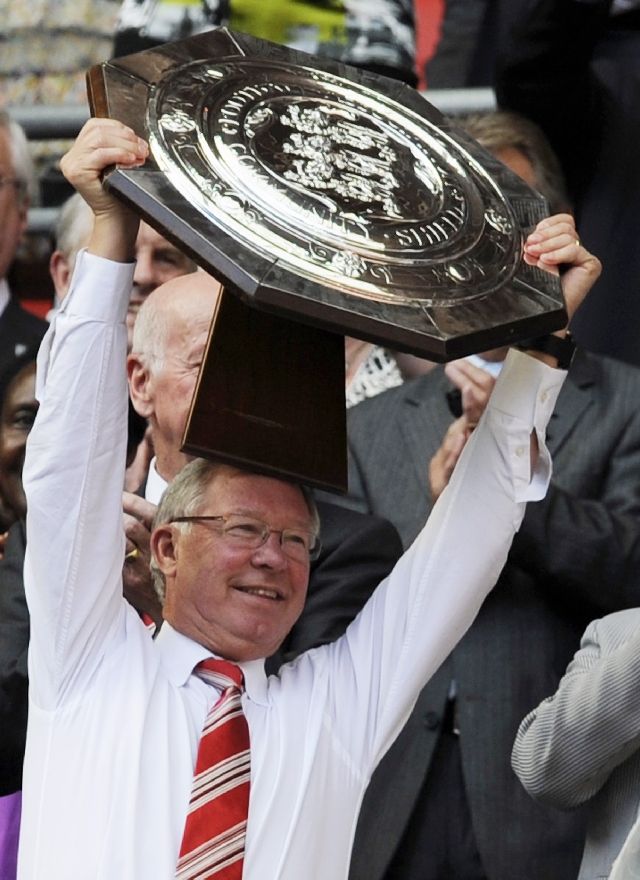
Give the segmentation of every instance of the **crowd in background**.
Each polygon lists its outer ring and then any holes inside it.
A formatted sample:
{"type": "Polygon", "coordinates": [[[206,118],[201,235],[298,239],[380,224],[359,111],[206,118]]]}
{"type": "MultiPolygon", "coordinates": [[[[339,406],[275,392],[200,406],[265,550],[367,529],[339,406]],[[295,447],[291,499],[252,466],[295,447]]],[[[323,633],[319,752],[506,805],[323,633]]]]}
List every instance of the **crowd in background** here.
{"type": "MultiPolygon", "coordinates": [[[[473,138],[546,197],[551,214],[573,214],[579,239],[603,263],[603,273],[571,327],[578,347],[547,432],[555,469],[546,499],[529,507],[498,581],[468,632],[423,689],[408,722],[370,780],[355,834],[350,880],[592,880],[632,880],[640,875],[640,618],[640,248],[638,244],[640,192],[640,0],[334,0],[299,2],[283,0],[86,0],[82,3],[43,0],[26,5],[8,2],[0,29],[0,790],[0,878],[15,878],[26,717],[28,620],[22,582],[26,505],[21,479],[25,444],[36,413],[35,360],[38,347],[69,286],[77,256],[89,241],[92,214],[64,180],[57,164],[66,144],[50,141],[31,146],[6,112],[12,107],[85,104],[84,72],[96,62],[202,32],[220,24],[400,79],[418,88],[495,88],[498,111],[456,120],[473,138]],[[62,209],[47,252],[28,235],[28,208],[40,203],[62,209]]],[[[346,351],[349,446],[349,497],[321,508],[326,553],[312,574],[309,610],[269,669],[339,635],[401,552],[410,545],[447,482],[501,370],[507,351],[483,352],[444,368],[348,338],[346,351]],[[366,535],[366,562],[346,536],[366,535]],[[347,599],[339,587],[356,569],[359,580],[347,599]]],[[[167,354],[187,358],[176,339],[163,336],[161,356],[153,349],[153,310],[205,332],[216,295],[209,287],[181,309],[153,297],[156,287],[194,271],[191,260],[144,223],[136,241],[137,265],[128,313],[130,405],[127,484],[153,507],[126,506],[128,547],[137,551],[125,566],[125,595],[153,632],[162,619],[147,572],[149,524],[161,491],[185,463],[176,453],[176,417],[145,384],[176,394],[167,354]],[[148,318],[134,332],[139,311],[148,318]]]]}

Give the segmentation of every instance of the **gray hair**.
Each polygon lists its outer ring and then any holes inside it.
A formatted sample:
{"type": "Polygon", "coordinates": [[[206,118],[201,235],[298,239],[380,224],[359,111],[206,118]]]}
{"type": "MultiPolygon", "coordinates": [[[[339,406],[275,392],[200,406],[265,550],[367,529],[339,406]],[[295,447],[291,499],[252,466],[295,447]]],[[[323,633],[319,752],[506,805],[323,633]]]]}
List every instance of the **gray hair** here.
{"type": "Polygon", "coordinates": [[[527,118],[518,114],[506,111],[496,111],[459,117],[453,121],[490,152],[512,148],[520,151],[529,161],[533,167],[537,188],[547,200],[552,213],[568,210],[570,204],[563,174],[559,161],[542,129],[535,123],[527,118]]]}
{"type": "MultiPolygon", "coordinates": [[[[154,516],[152,530],[161,525],[173,522],[176,517],[196,515],[204,503],[206,490],[222,471],[234,467],[221,462],[197,458],[185,465],[166,489],[154,516]]],[[[300,489],[312,519],[311,529],[317,537],[320,530],[320,519],[315,500],[310,489],[303,483],[290,483],[300,489]]],[[[164,576],[152,554],[150,568],[154,587],[160,601],[164,605],[166,587],[164,576]]],[[[191,523],[174,523],[175,527],[184,533],[191,528],[191,523]]]]}
{"type": "Polygon", "coordinates": [[[18,191],[20,200],[22,203],[28,198],[32,205],[38,203],[39,186],[27,138],[23,129],[6,111],[0,110],[0,131],[4,131],[7,136],[12,163],[12,168],[19,185],[18,191]]]}
{"type": "Polygon", "coordinates": [[[158,370],[162,368],[165,355],[166,343],[170,327],[170,321],[167,308],[157,306],[155,297],[149,296],[142,304],[137,314],[133,330],[131,353],[136,355],[141,359],[158,370]]]}
{"type": "Polygon", "coordinates": [[[59,212],[55,228],[55,240],[56,248],[64,255],[72,270],[78,251],[85,246],[90,236],[93,224],[93,214],[89,206],[79,193],[75,193],[64,202],[59,212]]]}

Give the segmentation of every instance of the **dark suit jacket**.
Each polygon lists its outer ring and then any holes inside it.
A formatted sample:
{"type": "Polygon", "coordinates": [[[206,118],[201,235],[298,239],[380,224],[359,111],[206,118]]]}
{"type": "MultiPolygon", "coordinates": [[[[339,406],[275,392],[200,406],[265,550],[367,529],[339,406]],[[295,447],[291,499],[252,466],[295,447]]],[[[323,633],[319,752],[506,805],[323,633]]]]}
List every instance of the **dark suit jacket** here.
{"type": "Polygon", "coordinates": [[[49,326],[47,322],[24,310],[12,296],[4,312],[0,316],[0,376],[8,366],[15,356],[28,348],[37,348],[49,326]]]}
{"type": "MultiPolygon", "coordinates": [[[[403,834],[429,767],[452,677],[456,680],[458,724],[465,780],[479,850],[489,880],[564,880],[577,874],[583,842],[583,820],[580,814],[565,814],[539,806],[526,795],[510,767],[510,754],[517,729],[523,717],[556,687],[588,621],[607,611],[640,603],[640,371],[610,360],[578,353],[548,428],[548,443],[554,459],[554,476],[546,500],[529,506],[501,577],[467,634],[421,694],[409,722],[373,776],[363,804],[353,854],[351,880],[379,880],[403,834]]],[[[441,367],[429,374],[361,404],[349,412],[349,432],[352,457],[351,483],[362,507],[388,517],[398,527],[405,545],[411,542],[429,511],[427,466],[452,418],[444,401],[448,383],[441,367]]],[[[465,552],[463,535],[459,552],[465,552]]]]}
{"type": "MultiPolygon", "coordinates": [[[[380,517],[362,515],[327,502],[318,502],[321,524],[322,552],[312,566],[307,600],[301,616],[278,653],[267,661],[267,672],[276,672],[280,665],[306,650],[334,640],[340,636],[365,603],[379,582],[389,573],[402,551],[400,539],[395,529],[380,517]]],[[[20,523],[11,528],[4,560],[0,561],[0,796],[20,789],[27,717],[27,653],[29,634],[29,621],[22,574],[25,546],[24,528],[20,523]]]]}

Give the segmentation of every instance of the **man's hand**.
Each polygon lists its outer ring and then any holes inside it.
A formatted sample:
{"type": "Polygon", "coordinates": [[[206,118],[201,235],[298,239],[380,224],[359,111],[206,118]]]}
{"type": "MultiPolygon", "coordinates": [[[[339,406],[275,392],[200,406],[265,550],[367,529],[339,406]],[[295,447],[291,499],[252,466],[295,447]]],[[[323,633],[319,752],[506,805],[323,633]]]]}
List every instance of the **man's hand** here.
{"type": "Polygon", "coordinates": [[[131,493],[123,492],[123,516],[126,539],[126,548],[123,569],[123,592],[126,599],[140,613],[148,613],[158,626],[162,620],[162,609],[153,585],[150,570],[150,536],[152,523],[156,508],[153,504],[131,493]]]}
{"type": "Polygon", "coordinates": [[[483,413],[495,384],[495,379],[486,371],[463,359],[449,362],[445,367],[445,373],[452,383],[460,390],[463,415],[451,424],[444,437],[441,446],[430,461],[428,470],[429,488],[434,503],[448,483],[454,468],[467,440],[483,413]]]}
{"type": "Polygon", "coordinates": [[[107,167],[116,164],[129,168],[143,164],[148,154],[148,146],[132,129],[115,120],[94,118],[89,120],[83,127],[73,145],[61,161],[61,168],[64,175],[90,206],[94,214],[94,229],[88,248],[91,253],[119,262],[129,262],[133,260],[135,243],[139,221],[135,215],[102,186],[102,174],[107,167]]]}
{"type": "Polygon", "coordinates": [[[449,362],[445,367],[445,373],[449,379],[461,392],[462,414],[466,416],[469,427],[474,427],[478,422],[487,404],[495,383],[493,376],[485,370],[463,359],[449,362]]]}
{"type": "MultiPolygon", "coordinates": [[[[561,266],[566,267],[561,279],[566,308],[570,320],[599,276],[602,268],[599,260],[581,245],[572,215],[560,214],[542,220],[532,234],[528,236],[524,246],[524,260],[527,264],[558,274],[561,266]]],[[[558,331],[558,335],[565,335],[567,331],[558,331]]]]}
{"type": "Polygon", "coordinates": [[[453,470],[472,431],[474,426],[470,425],[468,419],[464,415],[450,425],[443,439],[441,446],[430,461],[428,470],[429,486],[433,502],[437,500],[448,484],[453,470]]]}
{"type": "Polygon", "coordinates": [[[124,487],[127,492],[134,492],[140,487],[148,473],[150,464],[154,454],[150,428],[148,426],[143,437],[136,450],[133,459],[128,463],[125,474],[125,480],[124,487]]]}

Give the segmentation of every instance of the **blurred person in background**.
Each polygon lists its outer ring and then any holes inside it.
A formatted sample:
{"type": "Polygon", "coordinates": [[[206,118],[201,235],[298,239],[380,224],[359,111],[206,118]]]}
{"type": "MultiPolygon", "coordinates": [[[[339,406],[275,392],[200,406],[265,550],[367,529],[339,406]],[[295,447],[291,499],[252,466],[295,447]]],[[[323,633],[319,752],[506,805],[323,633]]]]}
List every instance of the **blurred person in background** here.
{"type": "MultiPolygon", "coordinates": [[[[135,320],[141,305],[154,289],[172,278],[193,272],[196,267],[193,261],[146,222],[141,221],[135,248],[136,266],[127,316],[128,348],[131,348],[135,320]]],[[[92,228],[93,216],[89,207],[79,194],[75,193],[63,205],[58,216],[55,232],[55,248],[51,256],[49,267],[55,290],[54,312],[60,304],[68,290],[78,252],[87,245],[92,228]]]]}
{"type": "Polygon", "coordinates": [[[25,135],[21,127],[4,112],[0,111],[0,229],[0,374],[14,358],[30,347],[39,344],[47,328],[47,323],[23,309],[18,301],[19,290],[11,291],[7,277],[27,227],[28,209],[37,191],[33,165],[25,135]]]}
{"type": "Polygon", "coordinates": [[[0,529],[3,533],[0,540],[0,667],[2,674],[0,693],[0,877],[4,880],[15,879],[21,806],[22,758],[24,751],[27,714],[26,653],[29,627],[22,613],[21,603],[15,604],[10,598],[11,579],[22,581],[23,554],[15,561],[8,547],[8,559],[4,559],[7,530],[12,523],[24,541],[24,519],[26,508],[22,477],[26,439],[33,424],[38,406],[35,396],[35,349],[24,352],[13,360],[0,376],[0,529]],[[20,644],[19,656],[12,656],[11,645],[20,644]]]}

